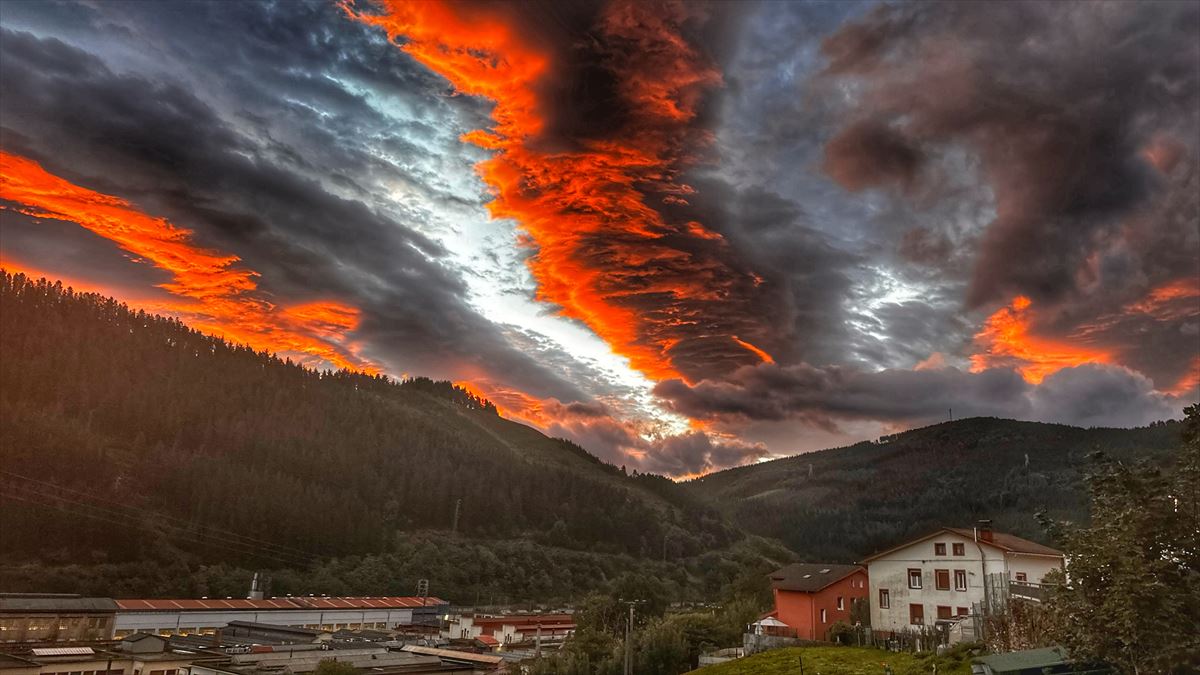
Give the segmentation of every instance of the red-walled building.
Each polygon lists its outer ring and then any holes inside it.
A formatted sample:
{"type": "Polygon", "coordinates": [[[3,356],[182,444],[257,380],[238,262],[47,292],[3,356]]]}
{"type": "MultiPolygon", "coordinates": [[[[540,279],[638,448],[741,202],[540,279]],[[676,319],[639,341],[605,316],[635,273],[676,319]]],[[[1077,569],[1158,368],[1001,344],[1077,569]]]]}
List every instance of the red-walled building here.
{"type": "Polygon", "coordinates": [[[839,620],[851,625],[851,607],[856,600],[866,603],[869,593],[868,573],[864,567],[855,565],[812,563],[795,563],[770,574],[775,602],[775,610],[770,614],[794,630],[796,638],[812,640],[827,640],[830,627],[839,620]]]}

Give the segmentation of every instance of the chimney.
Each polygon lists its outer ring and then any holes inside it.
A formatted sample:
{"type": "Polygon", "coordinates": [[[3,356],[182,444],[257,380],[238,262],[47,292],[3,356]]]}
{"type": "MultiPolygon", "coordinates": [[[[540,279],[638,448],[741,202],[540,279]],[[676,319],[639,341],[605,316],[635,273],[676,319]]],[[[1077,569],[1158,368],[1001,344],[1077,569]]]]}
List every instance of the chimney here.
{"type": "Polygon", "coordinates": [[[246,599],[263,599],[264,597],[263,591],[259,588],[259,573],[255,572],[252,579],[250,591],[246,599]]]}
{"type": "Polygon", "coordinates": [[[993,535],[992,522],[990,519],[978,520],[975,530],[975,537],[977,541],[992,542],[994,538],[993,535]]]}

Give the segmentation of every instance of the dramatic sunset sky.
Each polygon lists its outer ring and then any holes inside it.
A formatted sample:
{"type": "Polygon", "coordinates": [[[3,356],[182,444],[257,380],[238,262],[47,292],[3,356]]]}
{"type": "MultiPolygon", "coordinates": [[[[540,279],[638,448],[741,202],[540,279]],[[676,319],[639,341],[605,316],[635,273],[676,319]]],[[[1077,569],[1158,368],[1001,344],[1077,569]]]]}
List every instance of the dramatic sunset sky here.
{"type": "Polygon", "coordinates": [[[954,417],[988,415],[1090,426],[1133,426],[1173,417],[1200,397],[1200,9],[1196,3],[1019,3],[555,1],[522,4],[386,0],[242,2],[3,1],[0,13],[0,265],[178,317],[195,327],[314,365],[453,380],[495,401],[505,415],[575,441],[607,461],[678,477],[859,440],[954,417]]]}

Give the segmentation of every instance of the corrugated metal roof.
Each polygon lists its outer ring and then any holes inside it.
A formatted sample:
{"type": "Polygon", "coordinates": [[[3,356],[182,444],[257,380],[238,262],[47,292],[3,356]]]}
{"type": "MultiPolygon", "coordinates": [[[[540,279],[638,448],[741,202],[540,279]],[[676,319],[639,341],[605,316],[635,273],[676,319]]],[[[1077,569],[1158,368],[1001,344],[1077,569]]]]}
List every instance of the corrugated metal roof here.
{"type": "Polygon", "coordinates": [[[416,645],[405,645],[402,649],[402,651],[426,655],[437,656],[441,658],[494,665],[502,662],[504,658],[497,656],[445,649],[415,646],[416,645]]]}
{"type": "Polygon", "coordinates": [[[50,594],[43,595],[33,594],[1,594],[0,599],[0,611],[21,612],[113,612],[117,609],[117,605],[112,599],[50,594]]]}
{"type": "MultiPolygon", "coordinates": [[[[179,611],[251,610],[343,609],[359,610],[374,609],[400,609],[422,607],[422,599],[418,597],[290,597],[288,598],[253,599],[120,599],[115,601],[116,608],[125,612],[154,611],[170,612],[179,611]]],[[[446,605],[445,601],[435,597],[426,597],[425,606],[446,605]]]]}
{"type": "Polygon", "coordinates": [[[31,650],[33,655],[38,657],[55,656],[82,656],[95,654],[95,651],[90,647],[57,647],[53,648],[34,648],[31,650]]]}

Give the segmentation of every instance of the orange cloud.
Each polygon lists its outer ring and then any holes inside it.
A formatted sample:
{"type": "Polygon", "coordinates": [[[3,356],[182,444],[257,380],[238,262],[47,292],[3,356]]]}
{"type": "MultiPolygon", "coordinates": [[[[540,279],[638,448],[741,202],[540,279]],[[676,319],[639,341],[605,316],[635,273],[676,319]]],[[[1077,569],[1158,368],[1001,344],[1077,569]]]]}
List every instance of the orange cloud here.
{"type": "Polygon", "coordinates": [[[732,340],[744,348],[758,356],[761,361],[765,363],[772,364],[776,362],[768,353],[752,344],[742,340],[735,336],[731,336],[732,340]]]}
{"type": "Polygon", "coordinates": [[[35,161],[0,151],[0,198],[20,205],[19,210],[27,215],[73,222],[112,241],[140,261],[147,262],[171,274],[172,281],[161,286],[180,300],[168,302],[140,302],[145,309],[178,316],[194,328],[262,349],[295,356],[311,365],[340,367],[377,372],[371,363],[353,353],[345,337],[358,326],[358,310],[331,300],[284,308],[267,301],[257,289],[257,273],[238,265],[238,257],[199,247],[193,240],[191,231],[177,227],[165,219],[144,214],[124,199],[90,190],[49,173],[35,161]]]}
{"type": "Polygon", "coordinates": [[[1159,320],[1171,320],[1200,315],[1200,278],[1192,277],[1185,277],[1164,284],[1153,289],[1141,300],[1128,306],[1125,311],[1147,314],[1159,320]]]}
{"type": "Polygon", "coordinates": [[[545,402],[518,390],[505,387],[487,379],[478,378],[473,381],[457,381],[454,385],[477,397],[488,400],[495,405],[499,415],[527,423],[545,430],[553,420],[544,410],[545,402]]]}
{"type": "Polygon", "coordinates": [[[381,14],[361,13],[350,3],[343,5],[352,18],[383,28],[410,56],[447,78],[459,92],[488,98],[495,103],[492,128],[465,133],[463,140],[496,152],[476,168],[494,194],[488,207],[492,217],[515,219],[536,252],[527,262],[537,286],[536,300],[556,306],[562,315],[582,322],[639,371],[654,380],[685,378],[671,352],[689,339],[704,316],[728,315],[735,285],[755,286],[752,275],[733,270],[716,255],[723,238],[693,220],[672,224],[647,202],[652,192],[668,204],[684,204],[693,189],[677,180],[681,165],[690,160],[685,149],[704,144],[706,137],[690,127],[703,92],[720,81],[720,75],[678,32],[689,11],[684,5],[665,5],[652,10],[636,2],[611,2],[588,39],[590,44],[621,45],[604,63],[621,74],[617,88],[626,122],[619,131],[601,138],[572,138],[567,144],[538,142],[552,112],[538,94],[554,64],[548,48],[521,33],[513,18],[485,5],[466,12],[449,3],[383,0],[381,14]],[[621,56],[636,51],[636,60],[621,56]]]}
{"type": "Polygon", "coordinates": [[[1048,375],[1064,368],[1090,363],[1111,363],[1114,359],[1111,353],[1102,349],[1082,347],[1069,342],[1035,335],[1030,328],[1034,319],[1031,299],[1017,295],[1008,306],[1000,309],[988,318],[980,332],[975,335],[975,344],[982,350],[971,356],[972,373],[995,367],[1013,367],[1030,383],[1039,383],[1048,375]]]}

